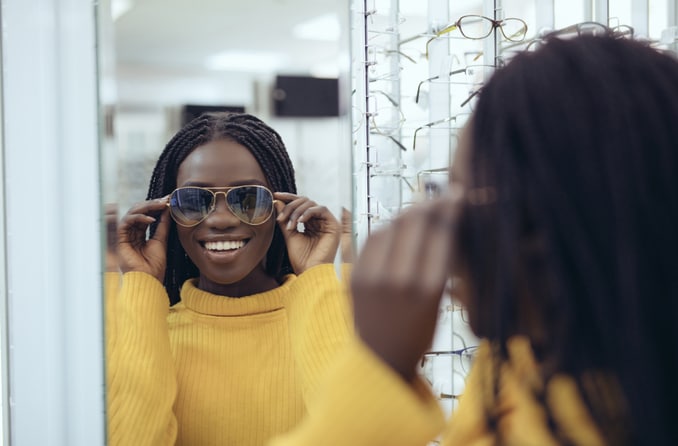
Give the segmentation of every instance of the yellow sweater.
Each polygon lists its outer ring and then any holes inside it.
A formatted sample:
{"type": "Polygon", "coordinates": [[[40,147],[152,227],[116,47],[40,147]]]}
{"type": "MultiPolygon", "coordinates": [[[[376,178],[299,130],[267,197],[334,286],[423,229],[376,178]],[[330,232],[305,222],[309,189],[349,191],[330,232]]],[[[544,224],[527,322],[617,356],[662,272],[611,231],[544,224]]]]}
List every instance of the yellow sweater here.
{"type": "Polygon", "coordinates": [[[495,399],[493,389],[493,378],[489,345],[484,341],[480,347],[458,408],[446,424],[441,410],[427,385],[418,379],[412,384],[408,384],[358,340],[350,343],[327,375],[321,391],[323,397],[318,407],[292,432],[269,442],[270,446],[424,446],[438,437],[444,446],[554,446],[562,443],[580,446],[603,446],[604,442],[596,426],[592,421],[572,379],[563,375],[553,377],[545,387],[545,403],[549,407],[556,430],[550,431],[544,406],[534,396],[534,389],[543,386],[528,340],[515,336],[508,344],[510,358],[501,368],[499,378],[499,393],[495,399]],[[488,425],[486,415],[489,409],[497,415],[497,424],[493,427],[488,425]]]}
{"type": "Polygon", "coordinates": [[[350,307],[345,290],[337,278],[333,265],[319,265],[298,276],[289,275],[281,286],[268,292],[240,298],[218,296],[197,289],[194,281],[186,281],[181,292],[182,302],[169,309],[167,295],[161,283],[145,273],[124,274],[118,292],[115,278],[110,277],[107,292],[107,334],[108,433],[110,446],[153,445],[261,445],[273,436],[288,431],[300,421],[311,407],[319,379],[351,333],[350,307]]]}

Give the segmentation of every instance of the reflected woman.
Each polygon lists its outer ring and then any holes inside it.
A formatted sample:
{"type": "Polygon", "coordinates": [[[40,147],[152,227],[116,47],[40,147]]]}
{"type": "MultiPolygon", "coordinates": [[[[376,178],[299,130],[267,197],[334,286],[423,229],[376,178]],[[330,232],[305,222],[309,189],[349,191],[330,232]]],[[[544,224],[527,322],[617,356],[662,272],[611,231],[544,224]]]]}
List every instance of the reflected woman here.
{"type": "Polygon", "coordinates": [[[107,296],[108,435],[110,445],[146,444],[151,445],[262,445],[268,438],[291,429],[308,411],[319,379],[352,330],[348,300],[333,264],[341,235],[341,225],[327,209],[296,193],[293,168],[280,135],[251,114],[205,114],[186,125],[169,141],[152,174],[147,200],[132,207],[118,226],[118,260],[123,276],[109,277],[115,290],[107,296]]]}

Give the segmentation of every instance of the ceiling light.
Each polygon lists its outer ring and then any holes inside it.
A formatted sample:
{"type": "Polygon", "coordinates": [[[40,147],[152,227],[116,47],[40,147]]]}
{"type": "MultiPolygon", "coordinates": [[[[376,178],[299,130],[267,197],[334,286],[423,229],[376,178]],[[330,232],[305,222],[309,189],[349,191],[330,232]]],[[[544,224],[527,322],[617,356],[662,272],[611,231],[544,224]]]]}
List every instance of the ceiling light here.
{"type": "Polygon", "coordinates": [[[206,67],[211,70],[220,71],[255,72],[262,73],[275,71],[284,65],[286,61],[286,57],[284,54],[272,52],[260,52],[235,50],[233,51],[228,51],[215,54],[209,57],[206,62],[206,67]]]}
{"type": "Polygon", "coordinates": [[[294,36],[300,39],[324,41],[338,41],[341,34],[341,30],[339,20],[337,14],[330,13],[308,20],[297,25],[293,29],[294,36]]]}
{"type": "Polygon", "coordinates": [[[134,6],[132,0],[112,0],[110,5],[112,20],[115,21],[127,12],[134,6]]]}

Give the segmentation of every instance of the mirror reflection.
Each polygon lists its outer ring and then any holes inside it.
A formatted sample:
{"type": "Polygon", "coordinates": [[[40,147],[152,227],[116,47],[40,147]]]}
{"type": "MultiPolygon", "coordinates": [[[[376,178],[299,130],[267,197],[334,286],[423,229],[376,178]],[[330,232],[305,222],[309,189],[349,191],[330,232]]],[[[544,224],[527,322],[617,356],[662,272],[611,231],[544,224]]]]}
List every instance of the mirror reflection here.
{"type": "MultiPolygon", "coordinates": [[[[451,180],[447,169],[454,157],[483,87],[495,70],[520,52],[538,50],[547,31],[569,36],[612,30],[620,38],[644,38],[669,47],[670,26],[653,14],[640,21],[627,4],[613,3],[603,16],[593,16],[584,3],[565,12],[563,2],[504,1],[502,8],[488,9],[487,2],[428,2],[429,11],[416,2],[373,1],[352,4],[354,42],[350,88],[344,88],[348,5],[338,5],[276,1],[259,5],[266,14],[243,5],[171,5],[152,2],[114,2],[103,33],[110,37],[103,92],[107,127],[106,174],[111,214],[118,223],[110,237],[116,245],[107,286],[107,323],[109,386],[109,430],[112,445],[145,439],[182,444],[260,444],[299,423],[314,398],[321,375],[351,333],[351,319],[337,263],[351,261],[354,230],[362,244],[373,230],[387,227],[407,205],[444,196],[451,180]],[[315,88],[334,88],[334,96],[352,100],[350,133],[342,102],[309,100],[315,88]],[[357,192],[355,204],[349,207],[351,179],[357,192]],[[155,20],[169,25],[156,32],[148,32],[155,20]],[[280,24],[288,13],[295,26],[280,24]],[[311,33],[313,46],[302,45],[311,33]],[[350,149],[356,157],[350,167],[350,149]]],[[[457,294],[459,283],[453,280],[445,290],[435,319],[438,325],[417,367],[447,415],[456,409],[480,343],[469,321],[487,315],[469,312],[457,294]]],[[[386,332],[379,308],[371,312],[374,329],[361,327],[388,350],[396,338],[405,346],[412,335],[394,322],[386,332]]],[[[471,206],[494,204],[498,191],[481,187],[467,198],[471,206]]]]}
{"type": "Polygon", "coordinates": [[[350,261],[350,135],[342,95],[347,69],[347,3],[326,1],[274,0],[254,4],[213,1],[178,2],[148,1],[113,1],[101,8],[102,105],[105,119],[104,172],[110,247],[107,257],[106,304],[108,444],[259,444],[294,427],[304,416],[324,371],[351,331],[348,302],[342,281],[342,262],[350,261]]]}

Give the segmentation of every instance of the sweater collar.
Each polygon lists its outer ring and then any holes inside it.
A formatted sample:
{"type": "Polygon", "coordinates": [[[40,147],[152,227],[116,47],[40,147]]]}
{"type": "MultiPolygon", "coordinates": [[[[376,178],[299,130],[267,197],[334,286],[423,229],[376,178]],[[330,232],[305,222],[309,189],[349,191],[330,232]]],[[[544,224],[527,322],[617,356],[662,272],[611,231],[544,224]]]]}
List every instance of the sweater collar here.
{"type": "Polygon", "coordinates": [[[203,314],[217,316],[241,316],[259,314],[276,310],[284,307],[284,299],[289,293],[290,286],[297,278],[291,274],[284,277],[283,282],[280,286],[266,292],[238,298],[213,294],[197,288],[197,278],[185,281],[181,290],[181,301],[187,309],[203,314]]]}

